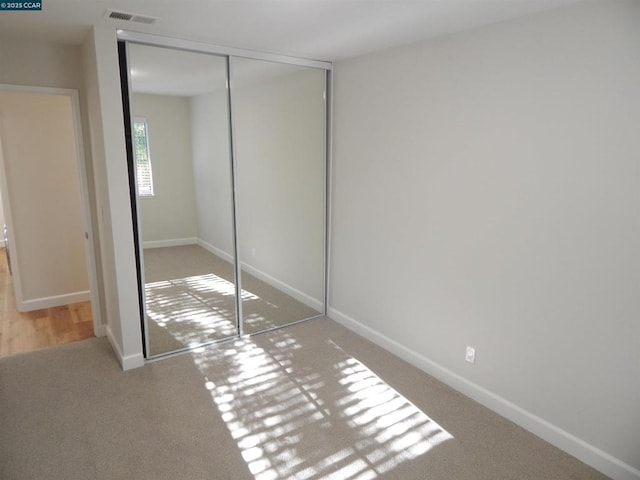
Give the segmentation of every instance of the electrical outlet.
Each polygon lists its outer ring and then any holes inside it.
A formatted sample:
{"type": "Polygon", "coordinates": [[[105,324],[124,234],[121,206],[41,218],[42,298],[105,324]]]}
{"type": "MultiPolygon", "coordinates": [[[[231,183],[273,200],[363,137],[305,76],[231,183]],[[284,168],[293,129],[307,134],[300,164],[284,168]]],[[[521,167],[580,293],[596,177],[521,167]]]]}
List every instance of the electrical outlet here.
{"type": "Polygon", "coordinates": [[[471,364],[475,364],[475,348],[470,346],[466,346],[465,360],[471,364]]]}

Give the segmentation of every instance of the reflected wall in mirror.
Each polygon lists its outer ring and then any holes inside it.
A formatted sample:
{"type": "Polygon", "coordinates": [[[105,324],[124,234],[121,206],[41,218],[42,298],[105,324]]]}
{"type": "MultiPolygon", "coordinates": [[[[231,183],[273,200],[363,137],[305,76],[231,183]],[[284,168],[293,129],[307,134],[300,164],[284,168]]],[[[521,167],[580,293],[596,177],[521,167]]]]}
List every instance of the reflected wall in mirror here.
{"type": "Polygon", "coordinates": [[[321,315],[324,310],[325,168],[325,70],[253,59],[230,57],[231,91],[236,173],[236,225],[238,237],[238,254],[241,270],[243,332],[253,333],[321,315]]]}
{"type": "Polygon", "coordinates": [[[128,47],[128,61],[131,92],[130,96],[137,191],[138,221],[144,290],[147,356],[153,356],[199,345],[237,335],[238,328],[236,312],[231,162],[226,57],[131,43],[128,47]]]}

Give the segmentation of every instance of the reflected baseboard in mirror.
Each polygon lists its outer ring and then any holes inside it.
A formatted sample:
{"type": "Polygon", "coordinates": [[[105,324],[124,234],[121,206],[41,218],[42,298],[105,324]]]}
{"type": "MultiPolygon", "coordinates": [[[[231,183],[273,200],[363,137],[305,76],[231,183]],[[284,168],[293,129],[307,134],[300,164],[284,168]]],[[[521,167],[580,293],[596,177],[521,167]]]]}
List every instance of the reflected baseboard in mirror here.
{"type": "MultiPolygon", "coordinates": [[[[182,246],[144,249],[145,291],[149,346],[149,355],[154,356],[234,336],[236,332],[234,265],[198,245],[182,246]]],[[[243,284],[242,295],[245,332],[252,333],[277,327],[320,315],[319,311],[305,304],[270,284],[243,270],[243,284]]]]}
{"type": "Polygon", "coordinates": [[[325,311],[326,231],[326,126],[326,64],[313,65],[236,56],[201,48],[201,44],[150,45],[146,36],[141,42],[121,42],[119,49],[121,63],[126,135],[141,306],[145,327],[145,356],[157,357],[249,334],[258,333],[319,316],[325,311]]]}

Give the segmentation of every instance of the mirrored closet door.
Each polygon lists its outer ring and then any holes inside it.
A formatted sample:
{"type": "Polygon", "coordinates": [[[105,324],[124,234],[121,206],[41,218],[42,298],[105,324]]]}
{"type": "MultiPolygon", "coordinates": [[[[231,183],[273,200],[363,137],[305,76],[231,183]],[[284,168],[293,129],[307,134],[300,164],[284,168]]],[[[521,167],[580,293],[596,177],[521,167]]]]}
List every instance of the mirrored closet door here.
{"type": "Polygon", "coordinates": [[[323,315],[325,311],[326,219],[326,69],[172,46],[120,41],[121,68],[126,78],[123,88],[128,139],[133,216],[138,252],[139,290],[147,359],[244,335],[258,333],[323,315]]]}
{"type": "Polygon", "coordinates": [[[227,61],[225,57],[147,45],[129,44],[128,51],[130,102],[140,260],[140,279],[143,284],[146,348],[148,357],[201,345],[237,335],[236,301],[230,139],[227,85],[227,61]]]}
{"type": "Polygon", "coordinates": [[[230,64],[232,111],[236,166],[238,253],[241,269],[243,332],[253,333],[292,323],[322,314],[324,299],[325,128],[325,72],[320,69],[253,59],[231,57],[230,64]]]}

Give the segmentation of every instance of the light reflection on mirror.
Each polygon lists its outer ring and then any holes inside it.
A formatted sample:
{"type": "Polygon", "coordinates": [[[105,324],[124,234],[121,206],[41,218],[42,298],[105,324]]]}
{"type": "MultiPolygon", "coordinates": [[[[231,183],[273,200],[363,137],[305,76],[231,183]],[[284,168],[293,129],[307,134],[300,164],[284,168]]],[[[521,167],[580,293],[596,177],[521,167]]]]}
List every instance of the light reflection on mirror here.
{"type": "Polygon", "coordinates": [[[142,261],[144,273],[148,352],[151,356],[234,336],[238,332],[235,318],[233,238],[230,149],[226,58],[218,56],[147,45],[129,44],[132,116],[144,119],[147,126],[148,154],[153,184],[147,189],[152,195],[138,197],[139,231],[142,247],[142,261]]]}
{"type": "Polygon", "coordinates": [[[454,437],[357,359],[347,354],[334,341],[326,341],[321,351],[309,352],[283,329],[269,334],[270,347],[263,348],[250,339],[243,339],[219,349],[204,351],[194,356],[195,362],[205,379],[205,386],[255,480],[298,479],[373,479],[386,474],[405,462],[416,459],[454,437]]]}
{"type": "Polygon", "coordinates": [[[325,70],[252,59],[230,57],[232,107],[237,175],[237,223],[242,285],[255,292],[254,279],[259,280],[278,290],[279,294],[270,296],[277,308],[267,312],[255,310],[253,301],[242,301],[244,332],[255,333],[271,326],[279,326],[320,315],[323,311],[324,280],[325,132],[325,70]],[[257,321],[258,316],[264,318],[266,322],[257,321]]]}
{"type": "MultiPolygon", "coordinates": [[[[233,336],[238,333],[232,296],[221,293],[216,282],[200,281],[191,286],[187,280],[209,275],[233,283],[235,274],[230,120],[226,57],[133,43],[129,47],[132,116],[145,124],[147,151],[148,166],[139,177],[152,178],[144,190],[150,194],[138,197],[138,214],[146,297],[148,353],[152,356],[233,336]],[[198,297],[206,287],[213,298],[200,301],[198,297]]],[[[234,124],[238,174],[237,220],[243,289],[254,294],[242,296],[244,332],[255,333],[320,315],[324,311],[325,70],[231,57],[233,65],[234,124]]]]}
{"type": "MultiPolygon", "coordinates": [[[[163,351],[171,351],[185,346],[194,347],[201,345],[203,338],[222,338],[235,335],[236,329],[235,304],[235,284],[212,273],[193,276],[145,283],[146,312],[153,328],[155,347],[163,351]]],[[[253,309],[257,312],[273,312],[281,307],[263,298],[246,289],[242,289],[242,299],[253,304],[253,309]]],[[[269,326],[268,318],[256,313],[247,321],[269,326]]]]}

